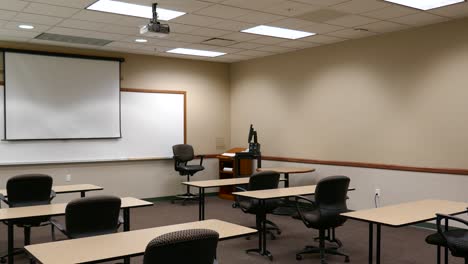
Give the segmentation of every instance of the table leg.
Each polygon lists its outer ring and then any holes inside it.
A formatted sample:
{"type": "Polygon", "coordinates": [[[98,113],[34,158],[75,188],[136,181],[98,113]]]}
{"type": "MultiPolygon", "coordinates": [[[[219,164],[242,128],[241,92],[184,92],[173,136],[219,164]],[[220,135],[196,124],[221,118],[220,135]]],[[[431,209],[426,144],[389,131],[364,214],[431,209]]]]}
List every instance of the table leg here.
{"type": "MultiPolygon", "coordinates": [[[[444,255],[445,253],[444,258],[445,264],[448,264],[448,247],[444,247],[444,255]]],[[[445,221],[445,231],[448,231],[448,218],[446,218],[445,221]]]]}
{"type": "Polygon", "coordinates": [[[284,173],[285,178],[284,187],[287,188],[289,187],[289,173],[284,173]]]}
{"type": "Polygon", "coordinates": [[[381,224],[377,224],[377,228],[376,249],[376,264],[380,264],[381,246],[381,224]]]}
{"type": "Polygon", "coordinates": [[[8,264],[13,264],[14,262],[14,257],[13,253],[14,249],[14,226],[12,222],[13,221],[8,221],[8,264]]]}
{"type": "Polygon", "coordinates": [[[369,248],[368,263],[371,264],[373,263],[373,223],[369,223],[369,248]]]}
{"type": "MultiPolygon", "coordinates": [[[[124,232],[130,231],[130,208],[124,208],[123,210],[124,224],[124,228],[123,226],[124,232]]],[[[130,264],[130,257],[125,257],[124,260],[124,264],[130,264]]]]}
{"type": "Polygon", "coordinates": [[[85,197],[86,192],[84,191],[82,191],[80,192],[81,198],[85,197]]]}
{"type": "Polygon", "coordinates": [[[199,188],[199,221],[205,220],[205,188],[201,188],[203,187],[199,188]]]}
{"type": "MultiPolygon", "coordinates": [[[[267,250],[266,240],[266,235],[267,231],[266,226],[266,211],[264,210],[261,214],[256,215],[257,226],[259,226],[259,231],[258,229],[259,235],[258,247],[259,248],[246,250],[247,253],[254,252],[267,257],[272,261],[273,257],[271,253],[267,250]]],[[[265,208],[265,200],[259,200],[260,206],[260,208],[264,209],[265,208]]]]}

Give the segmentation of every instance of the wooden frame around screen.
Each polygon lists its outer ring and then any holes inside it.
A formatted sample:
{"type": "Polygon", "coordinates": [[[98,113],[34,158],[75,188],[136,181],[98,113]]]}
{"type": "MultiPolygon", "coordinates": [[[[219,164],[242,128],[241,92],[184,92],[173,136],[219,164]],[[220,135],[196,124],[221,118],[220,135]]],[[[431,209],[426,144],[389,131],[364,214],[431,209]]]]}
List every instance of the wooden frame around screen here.
{"type": "Polygon", "coordinates": [[[170,90],[158,90],[148,89],[128,88],[121,88],[120,91],[123,92],[127,92],[148,93],[154,93],[175,94],[182,94],[184,98],[184,118],[183,122],[184,128],[184,144],[187,144],[187,98],[186,91],[170,90]]]}

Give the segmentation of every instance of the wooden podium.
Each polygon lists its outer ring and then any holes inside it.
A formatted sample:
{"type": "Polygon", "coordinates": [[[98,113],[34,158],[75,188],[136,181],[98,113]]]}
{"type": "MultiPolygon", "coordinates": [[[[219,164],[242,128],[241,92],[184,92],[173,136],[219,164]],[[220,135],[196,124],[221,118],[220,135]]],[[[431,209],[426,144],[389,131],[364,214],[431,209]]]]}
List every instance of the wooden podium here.
{"type": "MultiPolygon", "coordinates": [[[[236,166],[235,158],[230,156],[218,155],[217,157],[219,161],[219,179],[223,179],[234,178],[234,175],[238,175],[241,177],[246,176],[250,176],[253,172],[253,163],[252,159],[241,159],[239,163],[241,166],[236,166]]],[[[232,193],[235,187],[231,186],[225,186],[220,188],[218,196],[223,199],[234,200],[232,193]]],[[[224,153],[232,153],[241,152],[245,150],[245,148],[232,148],[224,153]]]]}

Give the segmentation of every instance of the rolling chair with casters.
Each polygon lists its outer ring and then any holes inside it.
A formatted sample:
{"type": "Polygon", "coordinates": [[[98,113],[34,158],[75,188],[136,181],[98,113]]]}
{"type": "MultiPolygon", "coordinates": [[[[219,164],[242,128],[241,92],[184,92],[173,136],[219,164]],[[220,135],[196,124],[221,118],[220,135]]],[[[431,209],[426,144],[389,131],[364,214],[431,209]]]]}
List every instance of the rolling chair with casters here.
{"type": "MultiPolygon", "coordinates": [[[[426,237],[426,243],[437,246],[437,264],[441,264],[440,259],[441,255],[440,250],[442,246],[451,252],[452,256],[459,257],[463,257],[465,260],[465,264],[468,264],[468,230],[464,229],[455,229],[444,231],[441,225],[441,221],[445,219],[445,225],[448,225],[448,220],[459,222],[468,226],[468,221],[457,217],[441,214],[436,214],[437,232],[426,237]]],[[[446,251],[445,264],[448,264],[448,255],[446,251]]]]}
{"type": "MultiPolygon", "coordinates": [[[[120,217],[121,199],[117,197],[101,195],[103,196],[95,196],[76,199],[67,204],[65,211],[65,227],[55,220],[51,218],[51,223],[69,239],[73,239],[100,235],[116,233],[123,221],[120,217]]],[[[54,234],[54,241],[55,239],[55,232],[54,234]]]]}
{"type": "MultiPolygon", "coordinates": [[[[186,176],[188,181],[190,181],[190,177],[196,173],[200,171],[205,170],[202,164],[204,156],[202,155],[197,155],[200,157],[200,161],[199,165],[188,165],[188,162],[193,160],[195,158],[194,151],[192,146],[187,144],[180,144],[172,146],[173,152],[174,166],[175,170],[179,172],[180,176],[186,176]]],[[[198,195],[190,193],[190,186],[186,185],[186,194],[176,195],[176,198],[171,201],[173,203],[178,200],[182,200],[183,204],[188,200],[198,200],[198,195]]]]}
{"type": "Polygon", "coordinates": [[[205,229],[190,229],[168,233],[155,238],[147,246],[144,255],[143,264],[171,263],[172,264],[211,264],[215,263],[216,255],[216,251],[219,235],[216,231],[205,229]]]}
{"type": "MultiPolygon", "coordinates": [[[[259,200],[240,196],[236,196],[236,200],[239,205],[239,207],[244,213],[255,214],[256,216],[256,224],[255,229],[260,230],[263,222],[268,226],[266,232],[271,235],[272,239],[276,238],[272,232],[272,231],[276,231],[279,236],[281,233],[281,231],[277,225],[270,221],[266,219],[262,219],[261,215],[264,215],[270,213],[279,206],[280,200],[278,199],[271,199],[265,201],[265,207],[261,207],[259,200]]],[[[276,172],[270,171],[264,171],[262,172],[254,173],[249,179],[249,183],[246,189],[239,187],[235,187],[241,191],[250,191],[259,190],[274,189],[278,188],[280,175],[276,172]]],[[[258,254],[258,249],[251,249],[246,252],[257,252],[258,254]]]]}
{"type": "MultiPolygon", "coordinates": [[[[55,197],[55,193],[52,189],[53,180],[51,176],[40,174],[28,174],[24,175],[20,175],[10,178],[7,182],[6,191],[7,189],[7,198],[0,194],[0,199],[7,204],[10,208],[19,207],[50,204],[51,200],[55,197]]],[[[39,227],[51,224],[49,215],[44,217],[34,217],[22,219],[4,221],[5,224],[8,224],[8,221],[12,221],[13,224],[24,229],[24,245],[30,245],[31,231],[31,227],[39,227]]],[[[5,263],[8,256],[8,254],[0,257],[0,263],[5,263]]],[[[24,253],[24,249],[15,249],[13,255],[24,253]]]]}
{"type": "Polygon", "coordinates": [[[350,179],[345,176],[332,176],[320,180],[317,185],[315,193],[315,201],[299,196],[296,197],[296,203],[297,209],[302,221],[309,228],[319,229],[319,247],[306,246],[304,250],[296,254],[296,259],[301,260],[304,254],[315,253],[320,253],[320,264],[326,264],[325,254],[340,255],[345,257],[345,262],[349,262],[349,256],[338,251],[337,248],[325,248],[325,234],[326,230],[343,225],[346,220],[347,219],[339,214],[348,212],[346,202],[347,192],[349,187],[350,179]],[[300,202],[309,203],[313,210],[304,210],[299,206],[300,202]]]}

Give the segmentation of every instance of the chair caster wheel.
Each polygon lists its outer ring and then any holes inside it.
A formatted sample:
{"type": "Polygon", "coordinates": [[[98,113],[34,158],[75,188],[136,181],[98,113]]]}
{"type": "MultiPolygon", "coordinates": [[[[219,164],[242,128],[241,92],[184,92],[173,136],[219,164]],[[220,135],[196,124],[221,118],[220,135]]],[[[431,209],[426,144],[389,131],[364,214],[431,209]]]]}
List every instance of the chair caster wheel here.
{"type": "Polygon", "coordinates": [[[277,231],[277,235],[281,235],[282,232],[279,230],[277,231]]]}
{"type": "Polygon", "coordinates": [[[237,208],[238,207],[237,204],[233,203],[235,204],[232,204],[232,208],[237,208]]]}
{"type": "Polygon", "coordinates": [[[298,261],[303,259],[303,257],[301,255],[297,254],[296,255],[296,260],[298,260],[298,261]]]}
{"type": "Polygon", "coordinates": [[[345,263],[349,263],[350,262],[350,258],[349,257],[345,257],[345,263]]]}

